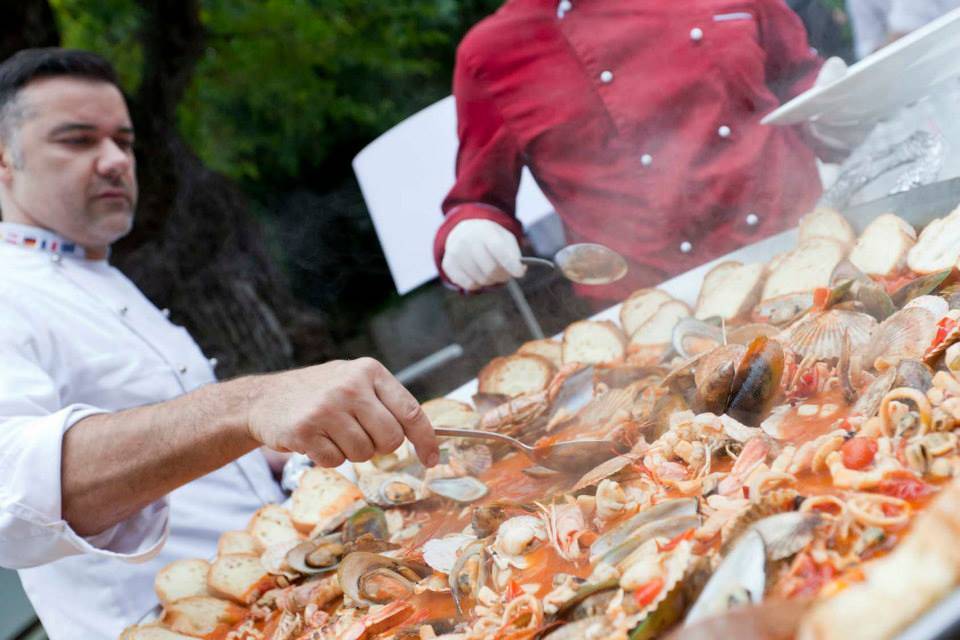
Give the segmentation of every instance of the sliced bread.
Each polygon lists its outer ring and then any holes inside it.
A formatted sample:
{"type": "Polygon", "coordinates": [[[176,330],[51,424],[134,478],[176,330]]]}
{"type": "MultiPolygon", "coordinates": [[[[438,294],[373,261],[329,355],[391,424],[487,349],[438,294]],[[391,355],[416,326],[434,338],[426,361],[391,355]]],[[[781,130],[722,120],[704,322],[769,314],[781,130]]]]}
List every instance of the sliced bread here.
{"type": "Polygon", "coordinates": [[[479,422],[479,415],[469,404],[446,398],[438,398],[422,403],[421,407],[431,424],[435,427],[470,428],[476,428],[479,422]]]}
{"type": "Polygon", "coordinates": [[[907,257],[907,264],[910,269],[919,274],[927,274],[951,268],[956,265],[960,256],[960,206],[946,217],[937,219],[931,222],[922,230],[916,243],[910,250],[907,257]]]}
{"type": "Polygon", "coordinates": [[[257,554],[262,553],[263,549],[259,542],[248,531],[228,531],[221,534],[218,542],[217,555],[243,554],[257,554]]]}
{"type": "Polygon", "coordinates": [[[748,313],[758,301],[765,274],[765,266],[761,263],[745,264],[731,261],[719,264],[706,275],[698,298],[695,317],[701,319],[719,317],[729,321],[748,313]]]}
{"type": "Polygon", "coordinates": [[[146,625],[137,625],[126,628],[119,637],[119,640],[195,640],[195,636],[189,636],[166,628],[158,624],[150,624],[146,625]]]}
{"type": "Polygon", "coordinates": [[[765,300],[792,293],[811,291],[817,288],[828,286],[831,273],[836,265],[845,257],[847,250],[845,245],[827,238],[815,237],[801,243],[798,247],[784,256],[770,272],[763,287],[761,299],[765,300]]]}
{"type": "Polygon", "coordinates": [[[499,394],[512,397],[544,390],[556,373],[556,369],[547,358],[536,355],[515,354],[510,356],[493,358],[478,374],[478,392],[484,394],[499,394]]]}
{"type": "Polygon", "coordinates": [[[856,239],[855,233],[849,222],[836,210],[826,207],[819,207],[802,217],[799,222],[798,232],[799,236],[798,242],[802,245],[805,241],[818,237],[831,239],[841,244],[848,249],[853,246],[856,239]]]}
{"type": "Polygon", "coordinates": [[[328,530],[332,530],[363,505],[363,495],[356,485],[336,470],[317,467],[313,467],[304,473],[297,488],[292,494],[290,510],[292,522],[295,529],[308,534],[318,527],[328,530]]]}
{"type": "Polygon", "coordinates": [[[914,228],[904,220],[893,214],[883,214],[874,219],[865,229],[849,255],[849,261],[866,274],[881,276],[891,276],[903,270],[906,265],[908,252],[916,244],[917,238],[914,228]]]}
{"type": "Polygon", "coordinates": [[[626,337],[617,325],[610,321],[597,321],[586,320],[571,323],[564,332],[562,343],[562,360],[564,364],[574,363],[591,364],[619,361],[624,357],[626,348],[626,337]]]}
{"type": "Polygon", "coordinates": [[[680,320],[691,315],[689,307],[681,301],[671,300],[660,305],[652,316],[634,332],[630,339],[629,345],[632,352],[637,352],[645,347],[658,346],[670,343],[672,339],[673,329],[680,320]]]}
{"type": "Polygon", "coordinates": [[[236,554],[217,557],[212,564],[208,576],[208,589],[213,595],[229,599],[240,604],[248,605],[255,601],[260,595],[274,586],[274,580],[262,565],[259,555],[236,554]]]}
{"type": "Polygon", "coordinates": [[[207,561],[200,559],[181,559],[168,564],[158,572],[155,578],[155,591],[160,601],[165,605],[187,597],[208,595],[207,580],[210,565],[207,561]]]}
{"type": "Polygon", "coordinates": [[[622,304],[619,315],[621,325],[625,334],[630,336],[655,313],[660,305],[673,299],[668,293],[659,289],[641,289],[632,293],[622,304]]]}
{"type": "Polygon", "coordinates": [[[538,355],[549,360],[554,367],[559,368],[562,364],[562,345],[560,341],[552,339],[540,339],[526,342],[518,348],[517,353],[522,354],[538,355]]]}
{"type": "Polygon", "coordinates": [[[264,549],[275,544],[286,542],[292,539],[302,537],[294,525],[289,511],[280,505],[272,504],[263,507],[254,514],[248,526],[247,530],[264,549]]]}
{"type": "Polygon", "coordinates": [[[203,637],[213,633],[225,625],[232,625],[240,621],[245,617],[247,610],[230,601],[208,596],[193,596],[181,599],[164,607],[164,613],[160,622],[174,631],[195,636],[203,637]]]}

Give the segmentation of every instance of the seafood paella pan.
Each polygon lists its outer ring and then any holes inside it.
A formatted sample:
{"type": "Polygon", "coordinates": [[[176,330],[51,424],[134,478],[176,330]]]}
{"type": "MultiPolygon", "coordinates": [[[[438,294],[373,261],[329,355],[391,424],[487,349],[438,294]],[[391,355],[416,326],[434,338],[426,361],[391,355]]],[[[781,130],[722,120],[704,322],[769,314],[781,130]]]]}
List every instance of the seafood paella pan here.
{"type": "Polygon", "coordinates": [[[545,469],[507,448],[462,438],[444,439],[441,464],[427,471],[407,449],[355,466],[355,479],[325,468],[307,470],[287,506],[268,506],[254,515],[246,531],[225,532],[214,560],[180,559],[157,574],[156,589],[164,610],[157,622],[128,629],[124,637],[282,640],[339,638],[550,639],[689,637],[892,638],[960,585],[960,441],[960,211],[954,202],[930,213],[865,211],[857,231],[838,213],[819,209],[804,218],[798,231],[771,241],[784,251],[761,262],[723,261],[705,268],[695,305],[675,298],[663,289],[638,291],[619,308],[617,320],[590,320],[572,324],[560,339],[533,342],[483,368],[471,403],[445,398],[423,405],[435,426],[497,431],[538,446],[585,437],[610,441],[611,458],[591,468],[545,469]]]}

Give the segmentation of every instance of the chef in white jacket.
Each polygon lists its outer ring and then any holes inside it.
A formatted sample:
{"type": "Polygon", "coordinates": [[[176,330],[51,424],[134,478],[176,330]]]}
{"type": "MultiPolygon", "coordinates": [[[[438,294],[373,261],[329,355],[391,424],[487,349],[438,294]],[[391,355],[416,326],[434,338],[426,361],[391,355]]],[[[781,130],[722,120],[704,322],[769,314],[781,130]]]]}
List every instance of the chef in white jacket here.
{"type": "Polygon", "coordinates": [[[407,436],[428,467],[436,463],[438,453],[433,431],[413,397],[376,360],[335,361],[294,371],[216,383],[213,366],[187,332],[150,303],[108,260],[110,245],[130,231],[137,195],[132,124],[113,70],[103,59],[85,52],[48,49],[22,51],[0,65],[0,480],[0,566],[19,569],[23,585],[51,640],[112,639],[154,605],[153,576],[166,562],[185,557],[212,557],[221,531],[243,528],[257,507],[284,499],[259,447],[304,452],[329,467],[395,449],[407,436]]]}

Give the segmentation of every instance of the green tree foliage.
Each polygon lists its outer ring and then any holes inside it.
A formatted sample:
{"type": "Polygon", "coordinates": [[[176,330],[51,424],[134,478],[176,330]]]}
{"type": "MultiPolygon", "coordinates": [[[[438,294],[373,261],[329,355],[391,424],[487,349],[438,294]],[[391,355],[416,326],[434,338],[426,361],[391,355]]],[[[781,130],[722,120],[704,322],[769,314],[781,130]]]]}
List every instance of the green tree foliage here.
{"type": "MultiPolygon", "coordinates": [[[[349,168],[348,158],[363,144],[408,115],[449,93],[454,48],[470,22],[493,10],[497,3],[441,0],[210,0],[203,3],[203,22],[208,33],[208,47],[179,110],[180,129],[208,166],[241,180],[255,191],[298,183],[321,189],[342,179],[349,168]]],[[[138,34],[140,22],[137,6],[132,0],[53,0],[66,45],[100,51],[117,64],[128,90],[136,87],[140,61],[138,34]]]]}

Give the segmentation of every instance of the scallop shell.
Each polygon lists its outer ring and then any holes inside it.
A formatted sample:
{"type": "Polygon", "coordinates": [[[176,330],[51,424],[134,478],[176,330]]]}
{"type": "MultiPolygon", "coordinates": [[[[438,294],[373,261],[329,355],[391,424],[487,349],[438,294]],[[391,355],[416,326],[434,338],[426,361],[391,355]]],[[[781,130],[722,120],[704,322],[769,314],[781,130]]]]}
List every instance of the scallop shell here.
{"type": "Polygon", "coordinates": [[[811,314],[791,329],[786,343],[801,359],[810,357],[817,361],[824,360],[839,359],[844,333],[849,334],[852,350],[860,349],[869,342],[871,333],[877,325],[877,321],[870,315],[858,312],[835,309],[811,314]]]}
{"type": "Polygon", "coordinates": [[[864,365],[873,367],[879,370],[885,369],[905,358],[920,359],[935,336],[937,329],[937,317],[925,308],[917,306],[902,309],[880,324],[873,333],[863,352],[864,356],[864,365]]]}
{"type": "Polygon", "coordinates": [[[945,299],[939,296],[931,295],[922,295],[913,299],[903,307],[906,309],[917,307],[926,309],[938,319],[946,315],[949,309],[949,304],[945,299]]]}

